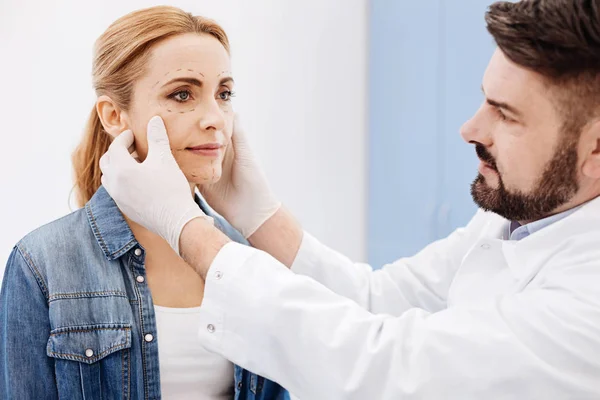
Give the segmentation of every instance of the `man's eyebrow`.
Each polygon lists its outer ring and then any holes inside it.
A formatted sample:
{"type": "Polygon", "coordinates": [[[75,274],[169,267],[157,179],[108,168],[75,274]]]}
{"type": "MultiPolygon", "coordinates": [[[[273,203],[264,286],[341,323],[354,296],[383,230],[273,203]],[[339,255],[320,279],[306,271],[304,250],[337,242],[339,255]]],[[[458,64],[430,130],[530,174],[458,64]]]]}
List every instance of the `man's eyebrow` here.
{"type": "Polygon", "coordinates": [[[219,84],[222,85],[226,84],[224,83],[230,83],[228,82],[235,83],[234,79],[231,77],[225,77],[221,79],[219,84]]]}
{"type": "MultiPolygon", "coordinates": [[[[498,101],[491,99],[486,96],[486,102],[490,105],[499,108],[504,109],[508,111],[514,115],[518,117],[522,117],[522,113],[519,111],[514,107],[505,102],[498,101]]],[[[481,89],[485,96],[485,91],[482,85],[481,89]]]]}

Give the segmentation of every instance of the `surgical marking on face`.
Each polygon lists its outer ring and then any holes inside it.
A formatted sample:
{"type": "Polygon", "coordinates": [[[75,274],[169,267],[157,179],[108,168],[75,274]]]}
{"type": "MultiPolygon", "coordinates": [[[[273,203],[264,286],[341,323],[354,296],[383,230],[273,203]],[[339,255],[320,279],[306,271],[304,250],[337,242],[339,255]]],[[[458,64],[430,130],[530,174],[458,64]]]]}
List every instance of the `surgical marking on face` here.
{"type": "MultiPolygon", "coordinates": [[[[157,105],[162,109],[169,113],[175,113],[181,115],[193,112],[197,109],[199,99],[192,99],[190,98],[185,101],[176,102],[174,98],[175,93],[167,95],[162,93],[158,97],[158,101],[157,105]],[[192,107],[190,110],[186,109],[186,107],[192,107]]],[[[181,71],[188,73],[196,74],[204,78],[205,76],[203,73],[195,69],[183,67],[175,70],[169,71],[164,74],[163,79],[157,80],[151,88],[153,90],[162,83],[164,87],[168,81],[176,81],[178,77],[182,79],[186,79],[186,75],[181,75],[181,71]]],[[[222,106],[222,110],[224,114],[231,114],[230,104],[222,106]]],[[[217,77],[230,72],[229,70],[223,70],[217,77]]]]}
{"type": "MultiPolygon", "coordinates": [[[[191,101],[181,102],[178,104],[176,104],[176,108],[182,109],[184,110],[177,110],[173,109],[173,105],[170,106],[166,103],[170,100],[165,99],[161,96],[158,101],[158,105],[162,108],[166,109],[166,111],[170,113],[174,113],[183,114],[195,111],[196,108],[195,105],[189,104],[188,106],[192,106],[193,108],[187,111],[185,108],[187,103],[191,103],[191,101]]],[[[186,71],[204,77],[204,74],[194,69],[190,68],[183,68],[183,67],[174,71],[170,71],[164,74],[164,78],[156,82],[152,87],[152,90],[161,83],[166,84],[166,77],[172,72],[176,73],[182,71],[186,71]]],[[[180,77],[185,80],[186,76],[184,75],[180,77]]],[[[171,80],[178,79],[171,76],[171,80]]]]}

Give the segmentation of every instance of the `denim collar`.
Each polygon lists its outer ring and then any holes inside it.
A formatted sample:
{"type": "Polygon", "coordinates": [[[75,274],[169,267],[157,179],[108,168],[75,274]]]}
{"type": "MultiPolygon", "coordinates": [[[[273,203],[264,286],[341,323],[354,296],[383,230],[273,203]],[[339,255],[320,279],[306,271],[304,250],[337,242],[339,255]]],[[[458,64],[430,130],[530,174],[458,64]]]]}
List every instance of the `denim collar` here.
{"type": "MultiPolygon", "coordinates": [[[[88,221],[96,239],[106,258],[110,261],[115,260],[122,256],[134,247],[139,245],[124,217],[114,201],[103,186],[101,186],[85,206],[88,221]]],[[[209,208],[204,200],[196,193],[195,201],[204,213],[210,213],[209,208]]]]}

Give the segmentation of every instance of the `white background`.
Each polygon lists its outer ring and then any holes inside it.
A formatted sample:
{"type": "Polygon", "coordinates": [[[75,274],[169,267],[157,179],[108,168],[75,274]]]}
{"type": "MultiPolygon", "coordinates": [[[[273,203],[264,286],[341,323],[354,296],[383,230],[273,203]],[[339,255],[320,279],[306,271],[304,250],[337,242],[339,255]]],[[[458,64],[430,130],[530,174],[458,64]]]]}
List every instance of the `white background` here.
{"type": "MultiPolygon", "coordinates": [[[[241,116],[248,135],[274,190],[308,230],[327,244],[358,260],[365,259],[366,166],[367,38],[367,0],[189,0],[168,3],[196,14],[213,18],[225,28],[231,40],[233,70],[237,85],[234,106],[241,116]]],[[[74,1],[5,1],[0,2],[0,118],[1,126],[0,167],[0,273],[3,269],[13,245],[28,232],[69,212],[69,195],[72,185],[70,154],[80,139],[82,130],[95,99],[91,84],[92,44],[113,20],[133,10],[159,4],[140,0],[90,2],[74,1]]]]}

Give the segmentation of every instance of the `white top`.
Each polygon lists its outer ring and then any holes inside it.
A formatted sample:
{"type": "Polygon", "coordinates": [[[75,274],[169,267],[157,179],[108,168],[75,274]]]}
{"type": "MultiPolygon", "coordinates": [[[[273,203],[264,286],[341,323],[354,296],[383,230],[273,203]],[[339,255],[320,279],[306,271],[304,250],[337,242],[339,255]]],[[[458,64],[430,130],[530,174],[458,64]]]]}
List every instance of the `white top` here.
{"type": "Polygon", "coordinates": [[[263,252],[235,243],[229,243],[219,252],[207,274],[199,334],[199,342],[243,367],[275,380],[302,399],[342,399],[346,400],[429,399],[491,400],[510,399],[600,399],[600,201],[599,197],[564,218],[519,241],[502,240],[509,222],[494,214],[478,212],[468,226],[429,246],[414,257],[401,259],[375,272],[366,264],[355,263],[306,234],[291,271],[263,252]]]}
{"type": "Polygon", "coordinates": [[[163,399],[186,400],[229,400],[233,398],[234,390],[234,379],[233,364],[226,359],[198,345],[198,335],[200,307],[192,308],[170,308],[155,306],[160,367],[161,393],[163,399]]]}

